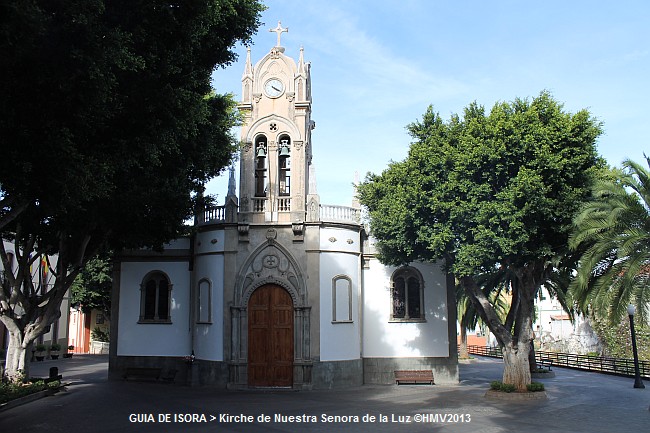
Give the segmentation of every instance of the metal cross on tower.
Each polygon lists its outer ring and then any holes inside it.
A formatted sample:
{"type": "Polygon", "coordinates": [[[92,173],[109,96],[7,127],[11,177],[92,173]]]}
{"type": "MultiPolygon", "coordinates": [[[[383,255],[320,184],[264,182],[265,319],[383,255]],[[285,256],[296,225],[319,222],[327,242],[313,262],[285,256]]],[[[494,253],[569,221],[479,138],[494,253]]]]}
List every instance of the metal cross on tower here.
{"type": "Polygon", "coordinates": [[[281,46],[281,33],[286,32],[288,33],[288,27],[286,28],[282,28],[281,23],[281,21],[278,21],[278,26],[274,29],[269,29],[269,32],[276,32],[277,36],[277,45],[275,46],[281,46]]]}

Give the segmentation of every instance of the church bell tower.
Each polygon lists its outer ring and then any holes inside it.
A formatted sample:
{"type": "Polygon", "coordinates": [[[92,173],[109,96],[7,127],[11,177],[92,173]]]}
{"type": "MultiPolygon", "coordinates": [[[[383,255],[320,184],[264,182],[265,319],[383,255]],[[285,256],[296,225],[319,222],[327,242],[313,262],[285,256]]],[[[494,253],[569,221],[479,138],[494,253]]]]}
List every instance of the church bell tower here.
{"type": "Polygon", "coordinates": [[[304,61],[302,47],[297,63],[285,54],[285,49],[281,45],[281,34],[289,31],[278,22],[278,26],[270,31],[277,33],[277,44],[260,60],[253,66],[251,62],[251,50],[248,48],[244,73],[242,79],[242,100],[238,107],[244,122],[241,130],[240,177],[240,194],[239,221],[247,223],[293,223],[304,222],[306,218],[306,206],[309,192],[309,167],[311,163],[311,132],[315,125],[311,118],[310,64],[304,61]]]}

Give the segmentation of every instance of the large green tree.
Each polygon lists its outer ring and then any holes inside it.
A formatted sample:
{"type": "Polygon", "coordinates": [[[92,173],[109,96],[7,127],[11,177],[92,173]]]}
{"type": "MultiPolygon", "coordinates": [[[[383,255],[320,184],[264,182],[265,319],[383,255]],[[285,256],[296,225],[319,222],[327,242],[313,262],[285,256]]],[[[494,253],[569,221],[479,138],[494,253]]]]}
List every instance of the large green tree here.
{"type": "Polygon", "coordinates": [[[112,270],[111,259],[105,254],[101,254],[88,261],[75,280],[70,287],[70,299],[71,305],[81,309],[85,313],[90,313],[93,309],[100,310],[106,317],[110,318],[111,312],[112,270]]]}
{"type": "Polygon", "coordinates": [[[447,270],[453,273],[480,315],[495,336],[504,353],[504,381],[524,391],[530,380],[528,356],[531,345],[535,295],[542,284],[550,280],[554,271],[568,265],[561,259],[567,247],[569,229],[575,212],[588,195],[592,173],[600,161],[595,150],[595,141],[601,132],[600,124],[585,110],[570,114],[546,92],[531,100],[521,99],[496,104],[489,113],[475,103],[468,106],[462,116],[454,115],[446,123],[430,107],[421,120],[407,127],[415,140],[405,161],[392,163],[381,175],[369,175],[359,189],[359,200],[368,208],[372,233],[378,240],[379,258],[386,263],[398,265],[415,260],[444,260],[447,270]],[[488,296],[477,280],[477,276],[506,271],[510,276],[511,307],[503,321],[488,296]]]}
{"type": "MultiPolygon", "coordinates": [[[[617,325],[626,314],[626,308],[631,303],[635,305],[641,322],[647,324],[650,301],[650,170],[631,160],[625,160],[622,168],[604,172],[594,185],[592,199],[586,203],[575,220],[575,227],[571,237],[571,247],[583,250],[577,274],[571,285],[571,293],[581,312],[588,314],[596,314],[601,319],[608,319],[612,325],[617,325]]],[[[650,158],[646,157],[646,162],[650,169],[650,158]]]]}
{"type": "MultiPolygon", "coordinates": [[[[235,120],[232,98],[211,92],[211,75],[215,67],[227,65],[235,59],[232,49],[237,41],[248,42],[258,26],[263,5],[254,0],[131,1],[127,0],[7,0],[0,4],[0,148],[0,235],[12,243],[18,266],[6,273],[0,294],[0,318],[11,333],[5,372],[13,381],[28,370],[27,354],[34,340],[60,316],[59,307],[66,291],[86,262],[101,248],[158,247],[184,230],[183,222],[193,211],[193,195],[230,161],[235,142],[229,131],[235,120]],[[35,285],[29,268],[44,255],[56,255],[48,284],[35,285]]],[[[12,268],[3,245],[0,254],[5,270],[12,268]]]]}

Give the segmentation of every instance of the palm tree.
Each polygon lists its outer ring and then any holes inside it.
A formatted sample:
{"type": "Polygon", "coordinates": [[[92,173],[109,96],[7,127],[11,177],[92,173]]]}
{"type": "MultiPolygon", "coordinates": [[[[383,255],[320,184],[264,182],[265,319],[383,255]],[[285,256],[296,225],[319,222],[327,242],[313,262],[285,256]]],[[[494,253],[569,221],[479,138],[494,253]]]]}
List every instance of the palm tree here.
{"type": "MultiPolygon", "coordinates": [[[[456,290],[457,313],[460,330],[460,342],[459,359],[465,359],[469,358],[467,343],[467,331],[475,328],[480,323],[484,323],[475,307],[461,285],[457,283],[456,290]]],[[[494,306],[499,316],[504,320],[508,310],[509,304],[502,286],[499,286],[498,278],[495,282],[488,275],[490,274],[484,274],[476,279],[481,283],[482,289],[490,301],[494,306]]]]}
{"type": "MultiPolygon", "coordinates": [[[[580,312],[606,315],[612,323],[617,323],[625,315],[627,304],[634,303],[641,321],[647,321],[650,294],[650,171],[630,160],[624,160],[622,170],[612,170],[611,175],[597,181],[593,189],[593,199],[586,204],[574,221],[574,231],[570,239],[570,247],[583,250],[577,273],[570,287],[572,296],[580,312]]],[[[650,158],[644,155],[647,163],[650,168],[650,158]]]]}
{"type": "Polygon", "coordinates": [[[456,287],[456,294],[457,312],[460,331],[460,340],[459,359],[465,359],[469,358],[469,355],[467,343],[467,330],[476,328],[479,318],[478,314],[461,285],[457,284],[456,287]]]}

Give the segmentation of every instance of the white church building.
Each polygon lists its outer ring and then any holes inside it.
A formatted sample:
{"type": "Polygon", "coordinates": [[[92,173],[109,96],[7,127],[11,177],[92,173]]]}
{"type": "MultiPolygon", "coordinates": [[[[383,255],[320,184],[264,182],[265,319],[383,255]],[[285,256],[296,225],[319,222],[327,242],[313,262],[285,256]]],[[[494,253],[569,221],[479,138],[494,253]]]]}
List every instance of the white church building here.
{"type": "Polygon", "coordinates": [[[115,265],[109,376],[117,379],[138,368],[156,369],[194,384],[235,389],[254,387],[283,387],[307,389],[394,383],[394,370],[432,369],[436,383],[458,383],[454,282],[438,264],[415,263],[400,268],[384,266],[375,257],[372,241],[360,220],[360,208],[321,204],[316,190],[312,166],[312,108],[310,67],[301,49],[296,63],[280,45],[281,25],[277,25],[278,43],[254,65],[249,48],[242,80],[242,99],[238,107],[242,115],[239,196],[235,195],[235,177],[232,171],[225,205],[207,208],[195,217],[194,235],[170,242],[162,252],[143,250],[122,252],[115,265]]]}

